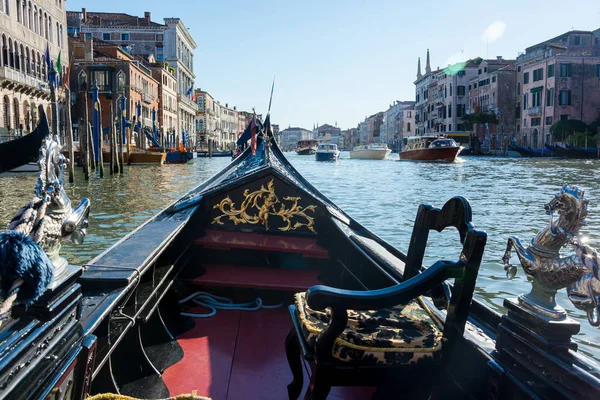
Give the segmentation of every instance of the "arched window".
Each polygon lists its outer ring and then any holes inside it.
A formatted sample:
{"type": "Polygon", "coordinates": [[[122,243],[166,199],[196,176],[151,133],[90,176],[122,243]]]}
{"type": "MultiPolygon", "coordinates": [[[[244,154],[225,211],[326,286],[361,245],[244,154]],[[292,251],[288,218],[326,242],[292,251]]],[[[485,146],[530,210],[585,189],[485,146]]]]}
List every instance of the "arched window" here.
{"type": "Polygon", "coordinates": [[[51,16],[48,16],[48,38],[50,42],[53,42],[53,30],[52,32],[53,27],[52,20],[51,16]]]}
{"type": "Polygon", "coordinates": [[[2,48],[1,55],[2,61],[1,65],[4,66],[8,66],[8,49],[6,37],[3,33],[1,42],[2,48]]]}
{"type": "Polygon", "coordinates": [[[28,7],[28,28],[32,30],[34,29],[34,18],[33,14],[32,5],[30,1],[29,0],[28,7]]]}
{"type": "Polygon", "coordinates": [[[78,75],[79,91],[86,91],[87,89],[87,77],[86,73],[82,70],[78,75]]]}
{"type": "Polygon", "coordinates": [[[4,96],[3,103],[3,126],[8,129],[10,129],[10,101],[8,97],[9,96],[4,96]]]}
{"type": "Polygon", "coordinates": [[[26,49],[26,73],[30,75],[32,74],[31,66],[30,51],[28,47],[26,49]]]}
{"type": "Polygon", "coordinates": [[[16,2],[17,16],[17,20],[18,22],[22,22],[21,4],[21,0],[17,0],[16,2]]]}
{"type": "Polygon", "coordinates": [[[37,54],[36,71],[36,76],[39,78],[41,78],[41,56],[39,52],[37,54]]]}
{"type": "Polygon", "coordinates": [[[38,12],[37,5],[34,4],[33,9],[33,16],[32,29],[35,31],[33,32],[39,33],[39,27],[38,12]]]}
{"type": "Polygon", "coordinates": [[[22,72],[26,72],[25,59],[25,54],[24,47],[21,43],[20,48],[20,55],[19,53],[20,59],[19,57],[20,63],[20,69],[22,72]]]}
{"type": "Polygon", "coordinates": [[[15,53],[13,47],[13,43],[11,38],[8,39],[9,47],[9,66],[12,68],[14,68],[15,57],[15,53]]]}
{"type": "Polygon", "coordinates": [[[41,8],[40,7],[38,14],[38,28],[37,26],[38,31],[37,31],[39,35],[43,37],[44,35],[43,15],[42,12],[41,8]]]}
{"type": "Polygon", "coordinates": [[[60,37],[61,46],[62,48],[64,44],[63,39],[64,41],[64,35],[63,26],[64,25],[60,24],[60,34],[59,38],[60,37]]]}
{"type": "Polygon", "coordinates": [[[44,13],[43,16],[43,26],[42,31],[43,35],[42,36],[46,39],[48,39],[48,17],[46,13],[44,13]]]}
{"type": "Polygon", "coordinates": [[[59,28],[59,24],[60,23],[56,22],[56,30],[57,44],[59,47],[63,47],[61,45],[60,31],[59,28]]]}
{"type": "Polygon", "coordinates": [[[15,129],[19,129],[20,127],[20,121],[19,106],[19,102],[17,98],[14,98],[13,101],[14,109],[13,113],[14,121],[14,127],[15,129]]]}
{"type": "Polygon", "coordinates": [[[10,1],[8,0],[4,0],[4,12],[8,15],[10,15],[10,1]]]}
{"type": "Polygon", "coordinates": [[[29,21],[27,10],[27,2],[28,1],[24,0],[22,4],[22,17],[24,26],[28,27],[28,19],[29,21]]]}
{"type": "Polygon", "coordinates": [[[125,74],[123,71],[119,71],[117,74],[117,90],[120,94],[124,89],[125,85],[125,74]]]}

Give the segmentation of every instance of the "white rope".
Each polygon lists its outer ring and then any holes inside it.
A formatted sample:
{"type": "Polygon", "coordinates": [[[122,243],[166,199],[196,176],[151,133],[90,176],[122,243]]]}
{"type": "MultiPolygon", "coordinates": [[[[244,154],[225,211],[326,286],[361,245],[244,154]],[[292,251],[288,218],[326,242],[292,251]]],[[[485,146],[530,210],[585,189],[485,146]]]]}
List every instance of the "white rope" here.
{"type": "Polygon", "coordinates": [[[11,309],[13,304],[16,299],[20,288],[24,281],[22,278],[18,278],[12,285],[7,294],[6,298],[0,300],[0,326],[2,325],[2,321],[7,317],[11,309]]]}
{"type": "Polygon", "coordinates": [[[262,308],[265,309],[271,309],[283,307],[283,304],[271,305],[264,305],[261,297],[257,298],[253,301],[244,303],[233,303],[233,300],[225,297],[215,295],[207,292],[200,291],[192,294],[179,301],[179,305],[191,301],[196,304],[211,310],[210,312],[206,314],[181,312],[180,315],[183,316],[195,318],[208,318],[214,316],[218,310],[229,310],[252,311],[256,311],[262,308]]]}

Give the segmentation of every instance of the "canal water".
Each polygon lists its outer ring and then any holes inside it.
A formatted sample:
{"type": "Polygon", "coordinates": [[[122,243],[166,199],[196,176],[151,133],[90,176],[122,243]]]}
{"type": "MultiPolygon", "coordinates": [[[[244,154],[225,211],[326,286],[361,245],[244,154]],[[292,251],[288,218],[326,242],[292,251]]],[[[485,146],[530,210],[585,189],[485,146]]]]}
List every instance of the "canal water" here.
{"type": "MultiPolygon", "coordinates": [[[[487,231],[488,241],[474,297],[501,312],[503,299],[528,291],[530,287],[521,268],[514,280],[507,280],[501,261],[508,236],[515,235],[527,242],[549,222],[543,206],[563,184],[576,184],[584,189],[590,202],[588,224],[583,230],[593,247],[600,249],[600,162],[589,160],[480,158],[467,156],[454,163],[422,163],[392,159],[380,161],[350,159],[347,153],[342,153],[340,161],[335,163],[317,163],[313,156],[299,156],[294,153],[285,153],[293,165],[317,188],[362,224],[401,250],[406,252],[418,205],[425,202],[439,207],[452,196],[463,196],[470,200],[473,210],[473,221],[477,228],[487,231]]],[[[90,197],[92,204],[90,226],[85,243],[78,247],[65,242],[62,253],[72,263],[85,263],[173,201],[223,168],[229,162],[229,158],[197,159],[185,165],[139,166],[128,168],[122,176],[94,178],[86,182],[78,169],[74,185],[67,184],[67,193],[76,202],[83,197],[90,197]]],[[[36,179],[35,175],[9,175],[0,177],[0,226],[4,227],[19,208],[32,198],[36,179]]],[[[583,312],[574,309],[563,290],[556,300],[575,318],[581,322],[581,331],[576,338],[581,351],[600,361],[600,331],[589,325],[583,312]]],[[[425,258],[429,262],[441,258],[456,259],[460,248],[457,232],[432,233],[425,258]]]]}

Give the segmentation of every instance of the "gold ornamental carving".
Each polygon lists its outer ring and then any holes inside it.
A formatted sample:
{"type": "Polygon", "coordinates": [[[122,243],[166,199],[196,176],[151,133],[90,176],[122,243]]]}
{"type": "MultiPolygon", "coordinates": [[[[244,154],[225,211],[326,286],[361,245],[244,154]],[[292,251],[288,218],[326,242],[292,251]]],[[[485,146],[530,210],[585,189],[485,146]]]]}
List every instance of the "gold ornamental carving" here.
{"type": "Polygon", "coordinates": [[[236,225],[241,224],[261,224],[269,231],[269,217],[274,216],[280,217],[286,225],[277,229],[281,231],[293,231],[301,227],[305,227],[312,232],[316,233],[314,226],[314,217],[307,214],[309,212],[313,213],[317,206],[311,205],[304,207],[299,206],[300,197],[283,197],[281,202],[275,192],[273,178],[266,186],[261,185],[260,189],[252,192],[247,189],[243,192],[244,199],[238,210],[229,196],[228,196],[212,207],[219,210],[223,213],[213,219],[212,224],[216,224],[223,225],[222,219],[227,218],[236,225]]]}

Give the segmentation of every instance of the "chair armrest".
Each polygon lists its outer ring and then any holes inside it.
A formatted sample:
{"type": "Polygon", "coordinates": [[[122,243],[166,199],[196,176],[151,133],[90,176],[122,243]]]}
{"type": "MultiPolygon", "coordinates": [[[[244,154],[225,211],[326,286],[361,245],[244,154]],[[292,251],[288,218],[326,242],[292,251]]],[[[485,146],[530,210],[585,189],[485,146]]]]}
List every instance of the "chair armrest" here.
{"type": "Polygon", "coordinates": [[[387,288],[367,291],[359,291],[339,289],[320,285],[309,288],[306,295],[307,304],[313,309],[320,310],[330,307],[334,310],[376,310],[390,307],[407,302],[425,293],[449,278],[461,277],[464,272],[465,264],[461,262],[439,261],[419,274],[401,283],[387,288]]]}

